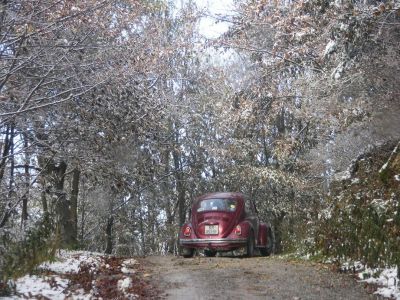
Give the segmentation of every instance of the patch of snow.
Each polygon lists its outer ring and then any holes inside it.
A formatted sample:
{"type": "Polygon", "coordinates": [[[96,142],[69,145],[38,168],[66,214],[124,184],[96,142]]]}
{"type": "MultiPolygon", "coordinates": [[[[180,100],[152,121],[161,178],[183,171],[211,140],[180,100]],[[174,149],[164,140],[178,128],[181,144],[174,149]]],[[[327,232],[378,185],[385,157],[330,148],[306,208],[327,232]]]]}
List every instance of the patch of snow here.
{"type": "Polygon", "coordinates": [[[121,265],[122,265],[121,272],[123,272],[125,274],[133,274],[137,271],[134,270],[135,265],[138,265],[139,263],[138,261],[132,258],[133,259],[128,259],[123,261],[121,265]]]}
{"type": "MultiPolygon", "coordinates": [[[[79,272],[79,265],[83,262],[90,265],[94,273],[100,267],[104,266],[111,267],[105,263],[101,253],[95,253],[83,251],[66,251],[60,250],[57,255],[57,262],[47,262],[40,265],[39,269],[44,271],[44,274],[47,274],[46,271],[57,273],[57,275],[34,275],[31,276],[27,275],[18,279],[14,282],[16,291],[16,294],[4,299],[42,299],[42,298],[55,300],[62,299],[74,299],[87,300],[94,299],[95,289],[87,293],[82,289],[70,289],[69,285],[70,283],[68,279],[63,278],[65,273],[75,273],[79,272]]],[[[132,278],[124,278],[118,281],[118,288],[124,292],[126,297],[123,299],[139,299],[138,295],[129,293],[129,289],[132,285],[132,278]]],[[[122,264],[121,272],[130,274],[135,273],[135,269],[139,263],[136,259],[125,259],[122,264]]],[[[94,279],[91,286],[95,287],[97,285],[94,279]]]]}
{"type": "Polygon", "coordinates": [[[385,163],[381,168],[379,171],[379,173],[382,173],[385,169],[386,171],[386,169],[388,165],[388,163],[385,163]]]}
{"type": "Polygon", "coordinates": [[[371,206],[375,208],[376,212],[380,215],[382,215],[388,209],[388,205],[390,201],[391,200],[377,199],[373,199],[370,204],[371,204],[371,206]]]}
{"type": "Polygon", "coordinates": [[[296,32],[294,36],[296,41],[300,42],[301,40],[302,42],[303,37],[304,37],[308,34],[304,31],[300,31],[302,32],[296,32]]]}
{"type": "Polygon", "coordinates": [[[329,208],[325,208],[327,209],[322,209],[318,215],[318,219],[324,218],[326,219],[330,219],[332,216],[332,210],[329,208]]]}
{"type": "Polygon", "coordinates": [[[312,255],[308,253],[299,257],[302,259],[305,260],[310,260],[311,256],[312,255]]]}
{"type": "Polygon", "coordinates": [[[342,1],[340,0],[335,0],[334,3],[334,4],[337,8],[341,8],[342,4],[342,1]]]}
{"type": "Polygon", "coordinates": [[[359,178],[355,178],[351,180],[351,184],[357,184],[361,181],[360,180],[359,178]]]}
{"type": "MultiPolygon", "coordinates": [[[[43,298],[50,299],[66,299],[73,295],[73,299],[80,299],[82,300],[91,299],[91,294],[85,294],[84,289],[75,291],[74,290],[71,296],[71,291],[67,291],[69,280],[60,277],[56,275],[46,276],[27,275],[20,278],[15,281],[17,295],[14,295],[6,299],[24,299],[43,298]]],[[[46,262],[37,267],[39,270],[50,271],[61,275],[68,273],[78,273],[80,263],[83,262],[91,264],[95,270],[101,263],[101,253],[96,253],[84,251],[72,251],[60,250],[56,256],[57,262],[46,262]]]]}
{"type": "Polygon", "coordinates": [[[384,297],[392,299],[400,299],[400,293],[398,289],[399,288],[391,287],[385,287],[383,288],[378,288],[376,292],[374,293],[377,294],[381,295],[384,297]]]}
{"type": "Polygon", "coordinates": [[[323,263],[327,264],[331,264],[335,262],[335,260],[331,257],[326,257],[323,259],[323,263]]]}
{"type": "Polygon", "coordinates": [[[334,178],[332,178],[336,181],[340,181],[347,180],[351,178],[351,174],[349,170],[345,170],[347,171],[339,172],[334,174],[334,178]]]}
{"type": "Polygon", "coordinates": [[[127,300],[134,299],[138,299],[139,297],[138,295],[129,293],[128,289],[132,286],[132,279],[128,277],[119,280],[117,284],[118,289],[122,291],[125,295],[127,300]]]}
{"type": "Polygon", "coordinates": [[[365,266],[359,261],[347,261],[349,262],[345,262],[340,266],[340,270],[345,271],[343,272],[351,271],[355,272],[359,272],[364,269],[365,269],[365,266]]]}
{"type": "Polygon", "coordinates": [[[331,74],[331,76],[332,78],[337,80],[338,79],[341,77],[343,72],[344,72],[345,62],[341,62],[333,71],[331,74]]]}
{"type": "Polygon", "coordinates": [[[349,27],[350,26],[344,23],[341,23],[340,28],[341,31],[347,31],[349,27]]]}
{"type": "Polygon", "coordinates": [[[129,288],[130,288],[132,281],[132,279],[128,277],[127,277],[123,279],[120,279],[117,284],[119,290],[125,291],[129,288]]]}
{"type": "Polygon", "coordinates": [[[398,174],[394,176],[394,178],[396,181],[400,181],[400,174],[398,174]]]}
{"type": "Polygon", "coordinates": [[[130,259],[125,260],[122,262],[122,266],[132,267],[136,265],[139,265],[139,262],[136,260],[132,258],[130,259]]]}
{"type": "Polygon", "coordinates": [[[325,57],[332,53],[336,50],[336,46],[337,46],[335,41],[334,40],[330,40],[326,46],[324,51],[323,56],[325,57]]]}
{"type": "Polygon", "coordinates": [[[15,281],[17,292],[20,296],[13,296],[8,299],[24,299],[43,298],[43,296],[49,299],[58,300],[58,299],[62,300],[66,298],[66,294],[64,294],[64,290],[68,287],[68,280],[61,278],[57,276],[50,276],[40,277],[32,275],[32,276],[27,275],[20,278],[15,281]]]}
{"type": "Polygon", "coordinates": [[[397,266],[392,268],[387,268],[380,272],[376,269],[372,269],[368,268],[364,271],[358,274],[358,276],[362,282],[373,284],[380,286],[375,293],[383,296],[389,298],[393,299],[400,300],[399,279],[397,276],[397,266]],[[374,275],[379,273],[379,276],[374,276],[374,275]]]}
{"type": "Polygon", "coordinates": [[[49,270],[58,273],[78,273],[80,261],[71,259],[64,261],[50,262],[46,262],[40,265],[39,268],[42,269],[49,270]]]}
{"type": "Polygon", "coordinates": [[[121,268],[121,272],[125,274],[134,274],[136,271],[134,269],[128,268],[124,266],[121,268]]]}
{"type": "Polygon", "coordinates": [[[93,264],[94,268],[100,265],[100,258],[97,257],[103,254],[98,253],[94,253],[83,251],[66,251],[62,250],[57,256],[58,261],[54,262],[46,262],[40,265],[38,269],[48,270],[57,273],[61,274],[72,273],[79,273],[79,266],[81,262],[85,262],[87,264],[93,264]]]}

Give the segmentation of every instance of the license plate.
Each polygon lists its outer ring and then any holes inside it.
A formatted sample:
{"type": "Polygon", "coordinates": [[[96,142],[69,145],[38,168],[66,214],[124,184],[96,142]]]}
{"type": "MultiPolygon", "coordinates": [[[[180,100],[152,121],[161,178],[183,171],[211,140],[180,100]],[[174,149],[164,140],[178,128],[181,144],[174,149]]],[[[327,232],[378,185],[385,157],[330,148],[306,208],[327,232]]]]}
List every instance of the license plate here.
{"type": "Polygon", "coordinates": [[[215,235],[219,233],[219,230],[218,225],[205,225],[205,234],[215,235]]]}

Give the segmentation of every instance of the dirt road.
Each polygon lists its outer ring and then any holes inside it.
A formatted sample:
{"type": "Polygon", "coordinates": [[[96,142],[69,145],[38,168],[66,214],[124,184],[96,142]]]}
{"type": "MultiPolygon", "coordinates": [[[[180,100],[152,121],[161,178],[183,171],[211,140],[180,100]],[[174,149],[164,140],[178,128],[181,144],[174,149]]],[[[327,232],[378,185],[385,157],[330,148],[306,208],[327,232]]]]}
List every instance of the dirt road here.
{"type": "Polygon", "coordinates": [[[228,257],[217,257],[213,258],[201,257],[186,259],[180,257],[164,256],[146,258],[148,267],[150,265],[152,282],[158,282],[162,299],[273,299],[289,299],[293,300],[316,299],[341,299],[345,300],[352,299],[383,299],[377,296],[367,293],[362,284],[358,283],[349,275],[332,272],[322,265],[314,265],[310,263],[289,261],[275,257],[256,257],[250,258],[228,257]]]}

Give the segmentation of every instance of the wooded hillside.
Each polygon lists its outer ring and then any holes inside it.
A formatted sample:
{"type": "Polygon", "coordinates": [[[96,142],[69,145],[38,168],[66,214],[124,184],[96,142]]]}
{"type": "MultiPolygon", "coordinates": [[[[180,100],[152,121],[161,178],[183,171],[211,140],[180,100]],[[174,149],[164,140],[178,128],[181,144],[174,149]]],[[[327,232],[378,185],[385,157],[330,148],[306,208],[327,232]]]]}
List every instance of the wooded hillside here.
{"type": "Polygon", "coordinates": [[[275,235],[275,252],[290,251],[329,255],[341,260],[352,258],[373,265],[400,264],[400,176],[399,151],[400,129],[400,4],[396,1],[351,0],[237,1],[235,14],[215,19],[230,23],[230,29],[217,39],[208,40],[198,32],[198,23],[205,13],[197,8],[195,1],[184,1],[177,7],[173,1],[95,0],[2,0],[0,6],[0,282],[25,272],[62,247],[129,255],[177,253],[177,230],[189,216],[191,203],[196,196],[213,191],[240,191],[255,199],[261,219],[272,223],[275,235]],[[360,237],[354,245],[354,236],[360,237]]]}

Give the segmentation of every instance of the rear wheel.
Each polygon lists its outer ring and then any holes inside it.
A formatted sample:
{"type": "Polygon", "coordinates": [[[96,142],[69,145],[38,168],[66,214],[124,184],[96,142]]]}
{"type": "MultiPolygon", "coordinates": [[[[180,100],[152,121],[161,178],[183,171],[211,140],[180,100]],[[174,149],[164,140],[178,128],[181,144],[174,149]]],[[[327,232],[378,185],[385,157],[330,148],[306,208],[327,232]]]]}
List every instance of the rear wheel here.
{"type": "Polygon", "coordinates": [[[270,254],[267,249],[268,248],[263,247],[265,248],[259,248],[260,254],[263,256],[269,256],[270,254]]]}
{"type": "Polygon", "coordinates": [[[254,236],[254,232],[252,230],[248,238],[246,250],[247,250],[246,255],[248,257],[252,257],[254,254],[255,240],[254,236]]]}
{"type": "Polygon", "coordinates": [[[188,248],[182,248],[181,251],[182,256],[185,258],[189,258],[193,257],[194,253],[194,249],[188,248]]]}
{"type": "Polygon", "coordinates": [[[213,250],[209,250],[205,249],[204,251],[204,255],[207,257],[215,257],[217,252],[218,251],[213,250]]]}
{"type": "Polygon", "coordinates": [[[267,234],[267,246],[259,249],[262,256],[269,256],[272,252],[273,248],[274,240],[271,228],[269,228],[267,234]]]}

